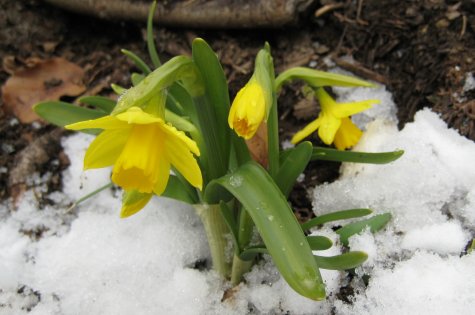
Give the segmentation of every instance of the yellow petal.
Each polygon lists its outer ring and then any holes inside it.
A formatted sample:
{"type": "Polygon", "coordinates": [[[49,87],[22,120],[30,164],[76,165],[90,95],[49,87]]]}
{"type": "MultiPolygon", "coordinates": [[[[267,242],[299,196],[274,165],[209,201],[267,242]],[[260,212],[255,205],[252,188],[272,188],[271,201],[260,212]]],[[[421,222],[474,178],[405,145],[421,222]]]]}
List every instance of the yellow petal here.
{"type": "Polygon", "coordinates": [[[165,156],[160,156],[158,159],[158,166],[157,173],[158,179],[153,190],[153,192],[157,195],[161,195],[165,190],[168,183],[169,178],[170,174],[170,164],[168,160],[167,160],[165,156]]]}
{"type": "Polygon", "coordinates": [[[196,156],[200,156],[200,152],[198,147],[195,141],[191,139],[182,131],[177,130],[176,128],[169,124],[164,124],[162,125],[163,129],[167,135],[167,137],[177,138],[181,141],[185,143],[185,144],[191,152],[193,152],[196,156]]]}
{"type": "Polygon", "coordinates": [[[142,209],[150,200],[153,194],[149,193],[141,193],[137,191],[133,190],[124,192],[123,198],[122,202],[123,202],[120,214],[120,217],[123,218],[128,217],[136,213],[142,209]]]}
{"type": "Polygon", "coordinates": [[[200,168],[196,160],[185,144],[178,139],[168,138],[166,142],[165,149],[166,154],[170,162],[185,178],[190,184],[197,188],[202,189],[202,176],[200,168]]]}
{"type": "Polygon", "coordinates": [[[341,119],[338,119],[330,115],[326,115],[322,114],[321,117],[321,122],[320,126],[318,130],[318,134],[320,138],[325,144],[330,145],[333,141],[336,133],[341,124],[341,119]]]}
{"type": "Polygon", "coordinates": [[[321,123],[321,119],[319,116],[318,118],[310,123],[301,130],[296,133],[291,139],[291,143],[295,144],[301,141],[312,133],[318,129],[321,123]]]}
{"type": "Polygon", "coordinates": [[[327,110],[333,107],[336,103],[332,97],[323,89],[325,88],[318,88],[315,92],[315,94],[318,100],[323,111],[327,110]]]}
{"type": "Polygon", "coordinates": [[[161,118],[154,116],[143,111],[141,108],[137,107],[131,107],[125,112],[119,114],[115,116],[118,120],[129,124],[150,124],[164,121],[161,118]]]}
{"type": "Polygon", "coordinates": [[[341,122],[341,125],[337,132],[335,136],[334,143],[337,149],[342,150],[352,147],[357,144],[362,135],[362,131],[348,118],[344,118],[341,122]]]}
{"type": "Polygon", "coordinates": [[[65,128],[71,130],[94,129],[94,128],[101,129],[109,130],[110,129],[114,129],[127,128],[127,124],[119,120],[113,116],[105,116],[100,118],[92,120],[88,120],[66,125],[65,128]]]}
{"type": "Polygon", "coordinates": [[[264,120],[267,111],[266,102],[263,89],[257,81],[251,79],[246,86],[241,89],[236,96],[232,104],[228,118],[228,123],[231,129],[234,129],[237,134],[245,139],[249,139],[253,137],[262,121],[264,120]]]}
{"type": "Polygon", "coordinates": [[[112,181],[126,190],[131,190],[135,189],[143,193],[151,193],[155,187],[159,174],[158,169],[159,159],[163,158],[165,135],[158,124],[150,124],[146,125],[133,125],[128,140],[115,164],[112,175],[112,181]]]}
{"type": "Polygon", "coordinates": [[[91,144],[86,152],[84,162],[84,169],[101,168],[113,165],[119,156],[126,142],[130,131],[129,129],[115,129],[113,130],[106,130],[99,134],[91,144]]]}
{"type": "Polygon", "coordinates": [[[378,104],[381,102],[378,100],[367,100],[363,101],[348,103],[340,103],[335,105],[332,109],[332,113],[335,117],[340,118],[348,117],[368,109],[372,107],[372,104],[378,104]]]}

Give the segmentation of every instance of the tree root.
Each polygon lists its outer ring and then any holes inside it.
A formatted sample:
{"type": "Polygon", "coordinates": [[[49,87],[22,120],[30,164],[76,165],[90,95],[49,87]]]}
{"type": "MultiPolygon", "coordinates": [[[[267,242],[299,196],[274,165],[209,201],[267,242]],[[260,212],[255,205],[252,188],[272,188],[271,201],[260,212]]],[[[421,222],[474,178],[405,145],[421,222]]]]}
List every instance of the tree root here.
{"type": "MultiPolygon", "coordinates": [[[[299,15],[303,13],[317,1],[313,0],[244,0],[240,1],[230,0],[183,0],[181,1],[173,1],[163,4],[163,0],[158,2],[158,9],[155,15],[155,21],[161,25],[178,27],[203,28],[219,28],[223,29],[236,28],[274,28],[297,23],[299,15]]],[[[119,19],[146,21],[151,1],[123,0],[44,0],[44,1],[71,11],[107,19],[119,19]]]]}

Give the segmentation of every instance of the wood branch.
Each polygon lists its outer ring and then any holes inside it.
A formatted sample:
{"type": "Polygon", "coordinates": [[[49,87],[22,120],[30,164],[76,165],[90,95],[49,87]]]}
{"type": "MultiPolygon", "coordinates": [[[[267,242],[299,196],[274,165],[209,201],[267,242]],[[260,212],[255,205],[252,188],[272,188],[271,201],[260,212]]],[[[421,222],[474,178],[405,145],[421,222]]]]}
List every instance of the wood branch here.
{"type": "MultiPolygon", "coordinates": [[[[315,0],[244,0],[240,1],[230,0],[184,0],[180,1],[172,1],[164,5],[162,1],[158,1],[158,8],[154,18],[159,25],[198,28],[274,28],[297,23],[299,15],[304,12],[317,1],[315,0]]],[[[71,11],[107,19],[146,21],[151,1],[117,0],[112,1],[108,0],[43,0],[46,2],[71,11]]]]}

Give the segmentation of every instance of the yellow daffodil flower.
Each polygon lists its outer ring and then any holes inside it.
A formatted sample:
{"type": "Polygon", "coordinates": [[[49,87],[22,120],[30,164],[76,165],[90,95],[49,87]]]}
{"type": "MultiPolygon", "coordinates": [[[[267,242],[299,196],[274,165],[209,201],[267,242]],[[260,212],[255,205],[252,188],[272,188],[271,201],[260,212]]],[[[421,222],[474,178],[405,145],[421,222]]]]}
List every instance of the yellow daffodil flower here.
{"type": "Polygon", "coordinates": [[[124,112],[114,116],[107,116],[96,119],[76,123],[66,126],[67,129],[76,130],[96,128],[105,130],[90,144],[85,156],[84,169],[100,168],[113,165],[112,181],[127,192],[136,191],[144,195],[127,205],[133,213],[141,209],[150,199],[149,194],[154,193],[158,195],[162,194],[167,185],[171,166],[175,167],[192,186],[202,189],[202,174],[197,162],[193,155],[199,156],[200,152],[195,142],[183,133],[165,122],[160,118],[147,113],[137,107],[131,107],[124,112]]]}
{"type": "Polygon", "coordinates": [[[346,103],[336,103],[333,99],[323,88],[319,88],[316,92],[316,96],[320,103],[321,111],[317,119],[312,122],[294,135],[291,141],[294,144],[299,142],[318,129],[318,135],[325,144],[329,145],[334,143],[337,149],[342,150],[354,146],[359,140],[362,134],[361,130],[351,121],[350,116],[365,110],[371,108],[372,104],[377,104],[380,100],[367,100],[358,102],[346,103]]]}
{"type": "Polygon", "coordinates": [[[234,129],[237,134],[247,140],[253,137],[259,126],[266,116],[267,110],[266,100],[263,88],[256,79],[251,79],[237,94],[232,104],[228,118],[228,123],[231,129],[234,129]]]}

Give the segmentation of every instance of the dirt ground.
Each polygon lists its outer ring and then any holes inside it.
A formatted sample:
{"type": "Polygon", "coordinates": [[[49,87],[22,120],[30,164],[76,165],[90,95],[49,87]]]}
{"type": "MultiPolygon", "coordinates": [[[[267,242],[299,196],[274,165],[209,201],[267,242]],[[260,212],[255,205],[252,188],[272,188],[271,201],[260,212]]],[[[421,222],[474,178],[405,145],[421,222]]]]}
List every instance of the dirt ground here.
{"type": "MultiPolygon", "coordinates": [[[[222,29],[193,29],[179,25],[156,28],[159,53],[164,60],[178,54],[190,54],[191,41],[196,37],[203,37],[217,52],[226,72],[232,97],[248,79],[252,71],[255,54],[267,40],[271,44],[277,73],[292,66],[306,66],[310,64],[322,70],[326,69],[325,60],[331,59],[339,66],[364,78],[385,84],[393,94],[397,105],[400,127],[412,120],[416,111],[427,106],[439,113],[448,124],[470,139],[475,140],[475,90],[461,95],[467,72],[475,73],[475,4],[473,0],[456,1],[434,0],[311,1],[304,11],[299,13],[292,26],[283,26],[271,28],[222,29]],[[345,62],[345,56],[351,56],[356,63],[345,62]]],[[[84,87],[83,95],[111,95],[110,83],[128,86],[131,72],[135,70],[133,65],[120,51],[121,47],[133,51],[146,59],[145,21],[139,22],[126,19],[102,19],[68,11],[38,0],[0,0],[0,54],[2,61],[0,72],[0,86],[4,84],[9,77],[42,60],[60,56],[85,70],[81,83],[84,87]]],[[[62,188],[60,171],[69,165],[67,159],[62,155],[59,139],[65,132],[40,122],[24,122],[7,107],[2,96],[0,107],[0,200],[18,197],[24,189],[34,186],[36,182],[27,181],[30,174],[38,172],[40,176],[50,171],[55,175],[46,178],[50,192],[62,188]]],[[[303,106],[299,101],[302,97],[299,84],[284,88],[279,100],[281,134],[287,138],[316,115],[316,107],[303,106]]],[[[300,219],[305,221],[311,214],[307,191],[318,183],[333,180],[338,174],[338,163],[312,162],[306,173],[306,181],[295,187],[291,201],[300,219]]],[[[168,6],[181,2],[196,2],[195,0],[167,1],[168,6]]],[[[74,101],[75,97],[66,97],[61,100],[74,101]]],[[[42,82],[45,86],[59,82],[42,82]]],[[[222,0],[224,6],[233,1],[222,0]]]]}

